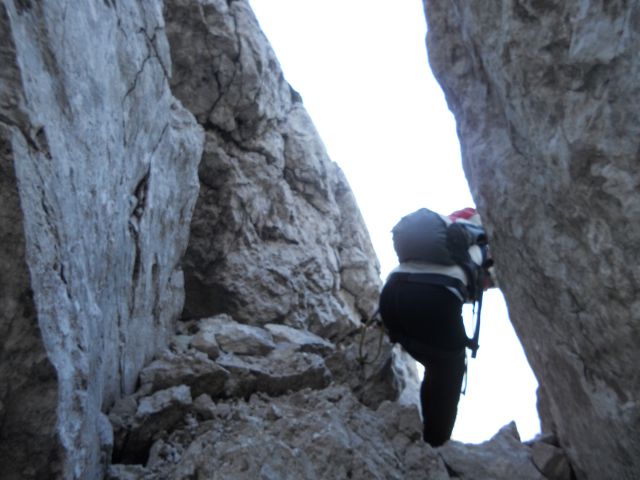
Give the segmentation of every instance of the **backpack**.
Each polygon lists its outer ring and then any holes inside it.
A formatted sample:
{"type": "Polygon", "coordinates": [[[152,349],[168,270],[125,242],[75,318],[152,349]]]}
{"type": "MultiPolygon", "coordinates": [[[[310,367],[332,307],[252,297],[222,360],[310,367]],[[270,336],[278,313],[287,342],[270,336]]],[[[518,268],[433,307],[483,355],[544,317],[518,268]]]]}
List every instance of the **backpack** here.
{"type": "Polygon", "coordinates": [[[392,229],[393,243],[394,249],[401,263],[413,260],[444,265],[455,265],[454,259],[448,245],[448,228],[447,221],[437,213],[425,208],[422,208],[402,218],[392,229]]]}
{"type": "MultiPolygon", "coordinates": [[[[453,222],[448,218],[426,208],[422,208],[401,218],[392,230],[394,249],[401,263],[413,260],[447,266],[458,265],[462,267],[471,267],[468,249],[473,245],[483,246],[487,244],[486,235],[482,227],[468,222],[453,222]]],[[[470,285],[472,279],[468,278],[470,285]]]]}

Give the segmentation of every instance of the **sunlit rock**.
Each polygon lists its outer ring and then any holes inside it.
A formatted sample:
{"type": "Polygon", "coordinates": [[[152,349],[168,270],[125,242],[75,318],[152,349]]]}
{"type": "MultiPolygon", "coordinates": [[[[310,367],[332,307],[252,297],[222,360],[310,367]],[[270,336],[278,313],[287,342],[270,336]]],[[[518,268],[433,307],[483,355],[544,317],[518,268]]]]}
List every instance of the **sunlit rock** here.
{"type": "Polygon", "coordinates": [[[335,345],[328,341],[308,331],[294,328],[279,324],[268,324],[264,327],[272,334],[275,341],[289,344],[296,345],[299,350],[303,352],[316,353],[320,355],[327,355],[331,353],[335,350],[335,345]]]}
{"type": "Polygon", "coordinates": [[[209,334],[213,335],[218,346],[225,352],[240,355],[266,355],[274,349],[275,345],[271,333],[263,328],[237,323],[228,315],[218,315],[220,316],[199,320],[198,325],[199,331],[193,341],[197,341],[198,335],[205,332],[209,334]]]}

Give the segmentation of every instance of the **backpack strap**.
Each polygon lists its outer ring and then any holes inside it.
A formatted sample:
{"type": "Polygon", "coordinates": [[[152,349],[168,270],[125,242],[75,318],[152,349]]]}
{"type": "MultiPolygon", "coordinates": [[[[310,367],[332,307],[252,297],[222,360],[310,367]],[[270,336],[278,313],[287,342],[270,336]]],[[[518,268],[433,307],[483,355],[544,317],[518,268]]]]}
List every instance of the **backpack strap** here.
{"type": "Polygon", "coordinates": [[[481,288],[477,302],[477,308],[476,321],[474,333],[473,337],[469,340],[468,338],[467,347],[471,349],[472,353],[472,358],[476,358],[479,347],[479,338],[481,318],[482,301],[483,292],[481,288]]]}
{"type": "Polygon", "coordinates": [[[486,244],[481,246],[482,254],[482,264],[476,270],[475,275],[472,296],[471,298],[475,300],[474,307],[474,313],[476,316],[476,323],[473,337],[469,339],[467,345],[472,351],[472,358],[476,358],[479,347],[479,338],[481,319],[482,304],[486,275],[488,275],[488,271],[486,269],[493,263],[488,257],[488,250],[487,250],[486,244]]]}

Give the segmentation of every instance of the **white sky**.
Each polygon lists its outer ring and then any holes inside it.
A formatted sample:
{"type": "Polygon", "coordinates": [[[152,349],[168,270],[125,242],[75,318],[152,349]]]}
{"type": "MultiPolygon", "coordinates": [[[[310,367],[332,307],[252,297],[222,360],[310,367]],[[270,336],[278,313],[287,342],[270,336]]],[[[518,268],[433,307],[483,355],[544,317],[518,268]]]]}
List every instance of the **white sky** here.
{"type": "MultiPolygon", "coordinates": [[[[462,168],[454,120],[446,105],[443,94],[429,68],[425,44],[426,26],[421,0],[249,0],[277,55],[287,80],[301,95],[331,158],[345,171],[365,220],[381,265],[383,279],[397,263],[391,240],[390,230],[400,217],[421,207],[427,207],[445,214],[473,204],[462,168]]],[[[511,420],[515,420],[523,440],[533,437],[539,430],[535,401],[536,382],[509,321],[503,297],[497,289],[485,294],[479,356],[470,362],[467,395],[462,397],[453,439],[475,443],[488,439],[511,420]]]]}

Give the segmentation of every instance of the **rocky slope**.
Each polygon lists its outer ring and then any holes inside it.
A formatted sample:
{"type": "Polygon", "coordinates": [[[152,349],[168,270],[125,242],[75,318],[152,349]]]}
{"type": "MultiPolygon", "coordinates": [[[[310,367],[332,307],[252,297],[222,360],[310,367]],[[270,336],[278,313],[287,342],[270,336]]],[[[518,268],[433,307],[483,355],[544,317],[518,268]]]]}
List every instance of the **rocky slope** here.
{"type": "MultiPolygon", "coordinates": [[[[403,405],[393,399],[363,402],[354,391],[338,379],[345,368],[356,378],[364,379],[372,377],[372,369],[363,367],[345,342],[337,345],[308,332],[277,324],[268,324],[263,328],[237,323],[226,314],[183,324],[169,351],[142,370],[140,391],[119,401],[111,410],[109,417],[114,427],[114,464],[110,466],[108,478],[112,480],[205,478],[210,479],[379,479],[557,479],[569,480],[571,471],[568,462],[552,438],[542,438],[528,445],[521,443],[514,424],[507,426],[492,439],[480,445],[469,445],[453,442],[435,450],[422,441],[421,421],[416,405],[403,405]]],[[[378,341],[376,335],[370,335],[364,351],[374,352],[378,341]]],[[[384,364],[391,360],[387,342],[383,346],[384,364]]]]}
{"type": "Polygon", "coordinates": [[[640,329],[638,304],[640,281],[637,248],[640,237],[637,220],[640,209],[638,158],[640,123],[637,116],[639,93],[640,6],[638,2],[573,0],[560,2],[523,0],[479,2],[424,0],[429,27],[428,44],[431,65],[445,91],[450,108],[456,116],[465,169],[472,191],[492,238],[498,270],[512,320],[543,391],[540,404],[544,429],[555,431],[577,469],[579,478],[638,478],[640,474],[640,378],[638,374],[640,329]]]}

